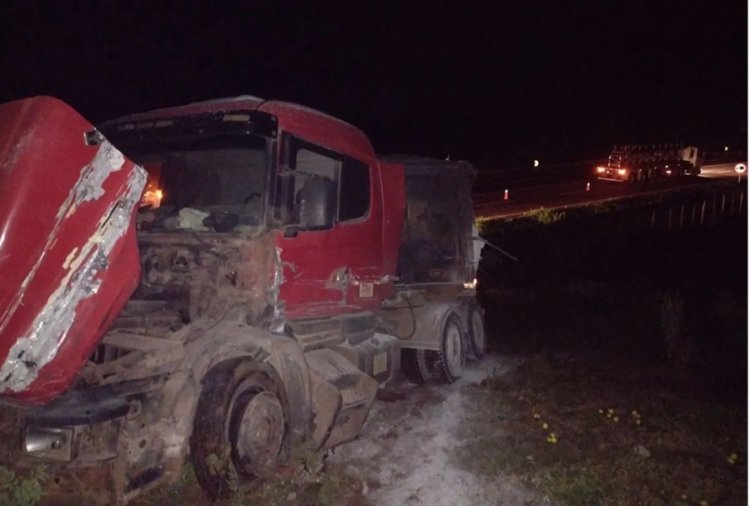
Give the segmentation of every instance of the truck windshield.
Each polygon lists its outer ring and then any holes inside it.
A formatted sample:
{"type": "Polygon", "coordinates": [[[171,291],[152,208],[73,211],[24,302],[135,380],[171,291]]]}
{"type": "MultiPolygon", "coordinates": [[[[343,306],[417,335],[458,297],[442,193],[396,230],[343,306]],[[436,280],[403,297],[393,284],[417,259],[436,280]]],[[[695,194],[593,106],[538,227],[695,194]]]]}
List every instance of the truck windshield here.
{"type": "Polygon", "coordinates": [[[148,171],[149,179],[142,200],[138,220],[138,229],[143,230],[184,230],[225,232],[261,227],[270,159],[267,140],[262,136],[241,136],[223,137],[135,146],[125,152],[129,157],[148,171]]]}

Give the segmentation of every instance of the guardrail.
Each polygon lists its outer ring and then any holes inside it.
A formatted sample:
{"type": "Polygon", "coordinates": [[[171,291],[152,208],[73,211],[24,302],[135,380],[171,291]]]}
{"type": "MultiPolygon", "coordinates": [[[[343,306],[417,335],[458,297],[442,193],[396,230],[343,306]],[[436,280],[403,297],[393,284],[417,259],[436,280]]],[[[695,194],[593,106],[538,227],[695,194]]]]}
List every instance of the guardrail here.
{"type": "Polygon", "coordinates": [[[736,216],[746,213],[747,205],[745,190],[741,190],[716,192],[712,194],[698,197],[690,201],[670,203],[665,206],[656,207],[652,210],[649,224],[650,228],[665,228],[670,229],[709,224],[724,217],[736,216]]]}

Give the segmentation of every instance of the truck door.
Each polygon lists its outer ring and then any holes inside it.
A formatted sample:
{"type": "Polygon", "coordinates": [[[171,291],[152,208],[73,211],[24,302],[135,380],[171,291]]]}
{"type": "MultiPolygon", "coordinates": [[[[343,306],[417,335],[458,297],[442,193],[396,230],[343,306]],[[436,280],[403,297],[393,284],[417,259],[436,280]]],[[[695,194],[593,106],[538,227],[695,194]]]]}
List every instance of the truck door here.
{"type": "Polygon", "coordinates": [[[288,319],[322,316],[377,308],[383,295],[382,281],[385,274],[383,266],[381,192],[377,175],[378,166],[375,160],[360,159],[342,154],[285,133],[282,140],[281,162],[276,185],[277,222],[283,226],[277,238],[283,267],[283,281],[280,294],[288,319]]]}

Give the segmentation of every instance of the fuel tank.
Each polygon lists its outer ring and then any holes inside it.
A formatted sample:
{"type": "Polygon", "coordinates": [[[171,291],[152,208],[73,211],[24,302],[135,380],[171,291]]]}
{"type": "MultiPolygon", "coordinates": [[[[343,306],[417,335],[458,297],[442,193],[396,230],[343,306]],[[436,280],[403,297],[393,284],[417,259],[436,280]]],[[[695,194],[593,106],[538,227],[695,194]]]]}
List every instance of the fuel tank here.
{"type": "Polygon", "coordinates": [[[146,179],[145,172],[128,160],[105,139],[95,133],[91,124],[68,105],[54,98],[41,96],[0,104],[0,279],[0,399],[17,404],[41,404],[52,400],[67,389],[109,326],[139,283],[140,271],[134,218],[146,179]]]}

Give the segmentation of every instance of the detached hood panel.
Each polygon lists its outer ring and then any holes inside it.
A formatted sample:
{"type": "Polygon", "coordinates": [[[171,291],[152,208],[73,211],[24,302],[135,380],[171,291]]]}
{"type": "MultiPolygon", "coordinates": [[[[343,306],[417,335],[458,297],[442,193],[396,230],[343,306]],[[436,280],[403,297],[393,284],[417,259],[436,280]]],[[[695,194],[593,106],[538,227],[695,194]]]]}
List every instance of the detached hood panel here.
{"type": "Polygon", "coordinates": [[[38,404],[50,401],[67,389],[139,282],[140,270],[133,218],[146,180],[145,172],[128,160],[105,139],[88,146],[83,135],[94,127],[66,104],[52,97],[35,97],[0,105],[0,295],[0,398],[20,404],[38,404]]]}

